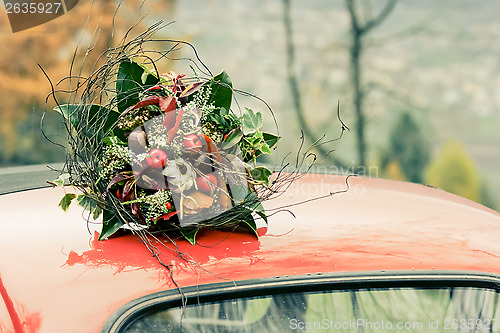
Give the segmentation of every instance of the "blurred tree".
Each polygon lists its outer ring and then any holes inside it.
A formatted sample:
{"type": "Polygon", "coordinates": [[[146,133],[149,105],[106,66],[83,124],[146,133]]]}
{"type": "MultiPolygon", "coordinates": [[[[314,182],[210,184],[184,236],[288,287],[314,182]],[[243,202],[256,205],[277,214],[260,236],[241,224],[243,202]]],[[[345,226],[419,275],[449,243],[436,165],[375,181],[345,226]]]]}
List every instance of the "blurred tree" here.
{"type": "Polygon", "coordinates": [[[409,112],[404,112],[399,118],[393,127],[390,135],[390,139],[388,151],[383,155],[381,163],[383,170],[388,168],[391,162],[397,161],[404,176],[408,181],[419,183],[423,182],[423,172],[429,161],[430,157],[429,147],[416,122],[409,112]]]}
{"type": "Polygon", "coordinates": [[[492,209],[496,209],[497,207],[495,200],[493,196],[487,183],[483,180],[480,187],[480,201],[483,205],[492,209]]]}
{"type": "Polygon", "coordinates": [[[395,7],[397,0],[387,0],[382,8],[377,15],[371,17],[371,4],[363,1],[349,0],[345,0],[346,7],[349,13],[350,21],[350,29],[351,43],[349,51],[351,68],[351,82],[353,90],[353,104],[355,109],[356,123],[356,131],[359,166],[365,166],[367,153],[366,144],[365,131],[366,123],[364,109],[364,90],[362,86],[362,71],[361,62],[364,49],[364,42],[366,35],[385,20],[395,7]],[[361,10],[357,7],[367,6],[361,10]]]}
{"type": "Polygon", "coordinates": [[[406,180],[405,176],[398,161],[393,160],[388,163],[385,169],[384,177],[390,179],[404,181],[406,180]]]}
{"type": "Polygon", "coordinates": [[[463,146],[458,141],[450,140],[444,144],[439,154],[433,162],[428,167],[426,178],[426,184],[434,186],[477,202],[480,202],[480,191],[481,181],[476,167],[471,158],[467,155],[463,146]]]}
{"type": "MultiPolygon", "coordinates": [[[[3,120],[0,126],[0,136],[3,142],[3,146],[0,152],[3,157],[3,164],[23,164],[34,163],[43,161],[40,148],[41,143],[40,124],[43,109],[33,105],[45,105],[45,99],[50,91],[50,86],[42,72],[36,64],[40,64],[56,83],[61,78],[68,75],[73,51],[78,43],[90,9],[90,4],[82,2],[67,14],[43,25],[18,33],[0,35],[0,44],[9,45],[0,56],[0,98],[3,102],[0,106],[0,110],[3,120]]],[[[99,11],[104,18],[104,22],[114,14],[109,8],[109,0],[95,4],[95,10],[99,11]]],[[[104,44],[98,45],[84,45],[79,55],[84,57],[88,46],[96,51],[88,54],[99,53],[110,45],[109,39],[104,44]]],[[[102,23],[100,27],[106,35],[110,35],[110,24],[102,23]]],[[[98,25],[96,18],[89,21],[89,25],[98,25]]],[[[48,110],[54,106],[53,102],[49,99],[48,110]]],[[[83,40],[88,39],[89,33],[84,33],[83,40]]]]}
{"type": "MultiPolygon", "coordinates": [[[[351,37],[349,51],[351,70],[351,81],[353,92],[353,103],[355,110],[358,159],[358,168],[364,169],[366,165],[367,152],[365,134],[366,121],[363,108],[364,94],[364,90],[362,84],[362,74],[361,63],[364,47],[364,43],[366,35],[385,20],[394,8],[397,0],[387,0],[382,8],[376,15],[372,16],[370,3],[353,0],[345,0],[345,4],[349,13],[350,21],[350,35],[351,37]],[[357,7],[363,7],[361,10],[357,7]]],[[[295,51],[290,11],[290,0],[283,0],[284,7],[284,20],[286,44],[288,82],[290,87],[294,108],[298,118],[299,124],[304,132],[305,136],[313,142],[317,140],[314,130],[309,126],[306,120],[302,101],[301,92],[295,72],[295,51]]],[[[345,166],[344,163],[336,158],[329,156],[331,161],[340,166],[345,166]]],[[[316,147],[320,153],[324,155],[328,153],[322,146],[316,147]]]]}

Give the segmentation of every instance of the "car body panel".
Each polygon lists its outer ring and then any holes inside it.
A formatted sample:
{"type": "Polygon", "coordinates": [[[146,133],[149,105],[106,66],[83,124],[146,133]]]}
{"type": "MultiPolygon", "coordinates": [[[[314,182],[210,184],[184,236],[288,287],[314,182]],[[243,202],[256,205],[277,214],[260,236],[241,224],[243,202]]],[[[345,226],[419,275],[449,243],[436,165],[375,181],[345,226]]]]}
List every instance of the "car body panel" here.
{"type": "MultiPolygon", "coordinates": [[[[500,274],[500,214],[466,199],[429,187],[408,183],[367,178],[337,176],[308,174],[298,179],[279,198],[263,203],[270,215],[268,232],[259,239],[249,233],[210,231],[200,232],[197,245],[193,246],[182,240],[177,241],[178,250],[186,255],[182,259],[170,244],[170,250],[158,244],[162,262],[172,266],[172,277],[181,286],[323,272],[443,270],[479,271],[500,274]],[[348,183],[349,189],[346,193],[328,194],[346,189],[348,183]],[[327,196],[321,199],[303,202],[320,196],[327,196]]],[[[62,328],[77,332],[98,331],[112,313],[129,301],[154,292],[175,288],[169,273],[134,235],[126,235],[99,242],[95,232],[101,228],[97,223],[86,223],[82,209],[74,204],[66,213],[56,206],[64,193],[73,189],[48,188],[0,195],[0,254],[0,277],[21,318],[38,318],[39,332],[50,332],[62,328]]],[[[0,323],[6,319],[0,315],[0,323]]]]}

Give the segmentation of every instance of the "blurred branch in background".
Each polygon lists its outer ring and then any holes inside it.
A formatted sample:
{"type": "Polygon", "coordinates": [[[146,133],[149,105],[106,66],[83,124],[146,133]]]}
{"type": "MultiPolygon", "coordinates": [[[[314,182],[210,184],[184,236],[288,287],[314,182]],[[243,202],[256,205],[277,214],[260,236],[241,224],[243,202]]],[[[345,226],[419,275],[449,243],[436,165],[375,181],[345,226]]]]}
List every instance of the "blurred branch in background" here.
{"type": "MultiPolygon", "coordinates": [[[[362,70],[361,63],[365,40],[365,36],[372,30],[382,23],[389,15],[395,7],[397,0],[388,0],[378,14],[373,16],[370,1],[364,2],[361,6],[361,10],[357,10],[357,1],[346,0],[345,5],[349,13],[350,21],[350,44],[349,49],[351,82],[353,93],[353,102],[355,114],[358,158],[358,168],[364,169],[366,166],[367,152],[365,132],[366,122],[366,117],[363,109],[364,105],[365,93],[362,81],[362,70]]],[[[316,138],[305,117],[299,85],[295,72],[295,50],[293,36],[291,17],[291,7],[290,0],[283,0],[284,18],[284,22],[286,38],[287,72],[294,108],[298,118],[299,124],[303,130],[307,138],[314,142],[316,138]]],[[[345,167],[345,163],[334,157],[330,157],[329,160],[339,166],[345,167]]],[[[321,145],[318,150],[321,154],[326,155],[328,153],[321,145]]]]}
{"type": "Polygon", "coordinates": [[[353,104],[355,109],[356,121],[357,151],[358,149],[358,165],[362,167],[366,166],[366,159],[367,153],[365,133],[366,122],[363,108],[364,96],[364,90],[362,86],[361,60],[364,48],[364,38],[370,31],[379,25],[385,20],[395,7],[397,0],[388,0],[385,5],[376,16],[372,17],[370,5],[360,6],[364,9],[361,14],[357,9],[357,1],[353,0],[345,0],[345,4],[349,14],[351,27],[350,32],[351,39],[350,52],[351,78],[351,82],[353,90],[353,104]],[[366,17],[363,24],[361,20],[362,15],[366,17]]]}
{"type": "MultiPolygon", "coordinates": [[[[316,142],[318,139],[314,133],[313,129],[310,128],[304,115],[301,93],[295,71],[295,48],[293,39],[293,35],[291,17],[291,9],[290,0],[283,0],[283,8],[284,12],[283,19],[285,30],[286,39],[287,75],[293,101],[293,106],[299,122],[299,126],[304,133],[306,138],[312,142],[316,142]]],[[[322,145],[316,145],[316,148],[320,154],[326,157],[329,161],[342,168],[348,168],[346,164],[337,158],[328,153],[331,152],[322,145]]]]}

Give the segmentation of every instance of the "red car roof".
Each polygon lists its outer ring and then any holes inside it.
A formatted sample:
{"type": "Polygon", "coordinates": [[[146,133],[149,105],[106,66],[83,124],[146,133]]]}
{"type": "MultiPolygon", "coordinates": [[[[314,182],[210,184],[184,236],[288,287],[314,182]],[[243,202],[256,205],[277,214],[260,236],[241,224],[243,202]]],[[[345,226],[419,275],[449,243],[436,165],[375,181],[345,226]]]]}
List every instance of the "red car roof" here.
{"type": "MultiPolygon", "coordinates": [[[[172,266],[173,278],[182,286],[256,278],[324,272],[399,270],[458,270],[500,273],[500,214],[466,199],[422,185],[376,179],[355,177],[349,178],[350,191],[306,203],[299,202],[344,189],[347,177],[309,174],[294,182],[287,192],[275,200],[263,203],[268,212],[286,205],[288,211],[278,211],[269,218],[269,230],[258,240],[250,234],[213,231],[199,232],[198,245],[192,246],[185,241],[177,241],[178,249],[187,255],[181,258],[177,253],[158,244],[163,262],[172,266]]],[[[5,303],[11,301],[20,319],[43,332],[52,332],[62,328],[72,332],[98,331],[113,312],[131,300],[158,291],[175,288],[168,272],[132,234],[99,242],[93,233],[100,225],[89,225],[83,220],[81,207],[73,206],[66,214],[57,206],[64,190],[51,188],[16,193],[0,196],[0,220],[2,231],[0,235],[0,290],[5,303]]],[[[0,309],[0,324],[10,322],[8,317],[0,309]]]]}

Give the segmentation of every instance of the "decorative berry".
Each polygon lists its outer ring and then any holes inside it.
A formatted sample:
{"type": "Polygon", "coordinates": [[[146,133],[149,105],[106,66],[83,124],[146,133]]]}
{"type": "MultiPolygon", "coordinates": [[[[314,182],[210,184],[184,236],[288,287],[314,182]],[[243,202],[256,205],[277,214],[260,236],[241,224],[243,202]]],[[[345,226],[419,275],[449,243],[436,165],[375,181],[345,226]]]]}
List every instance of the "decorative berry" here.
{"type": "Polygon", "coordinates": [[[149,156],[146,158],[146,162],[149,167],[157,169],[163,168],[167,163],[167,156],[165,152],[160,149],[154,149],[149,152],[149,156]]]}
{"type": "Polygon", "coordinates": [[[166,204],[166,209],[169,210],[173,207],[172,206],[171,202],[167,201],[166,204]]]}

